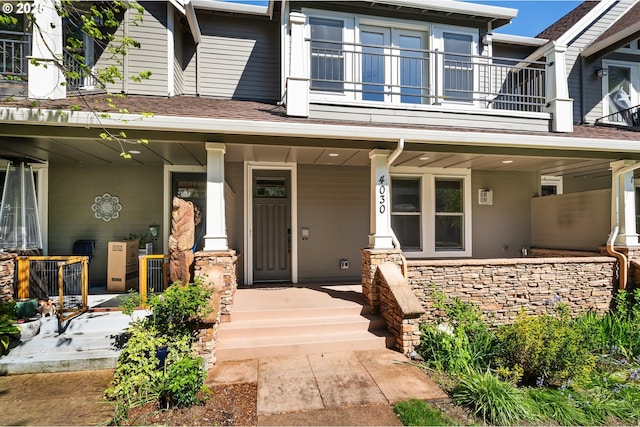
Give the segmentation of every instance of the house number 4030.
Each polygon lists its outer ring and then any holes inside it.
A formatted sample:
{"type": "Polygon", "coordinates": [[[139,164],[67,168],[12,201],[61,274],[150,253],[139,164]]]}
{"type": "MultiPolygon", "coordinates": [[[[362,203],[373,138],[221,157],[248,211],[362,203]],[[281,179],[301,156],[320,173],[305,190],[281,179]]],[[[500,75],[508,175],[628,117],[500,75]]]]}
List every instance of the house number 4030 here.
{"type": "Polygon", "coordinates": [[[381,214],[385,213],[386,209],[386,204],[385,206],[386,200],[385,195],[386,191],[386,187],[384,184],[384,177],[381,178],[382,183],[379,187],[379,213],[381,214]]]}

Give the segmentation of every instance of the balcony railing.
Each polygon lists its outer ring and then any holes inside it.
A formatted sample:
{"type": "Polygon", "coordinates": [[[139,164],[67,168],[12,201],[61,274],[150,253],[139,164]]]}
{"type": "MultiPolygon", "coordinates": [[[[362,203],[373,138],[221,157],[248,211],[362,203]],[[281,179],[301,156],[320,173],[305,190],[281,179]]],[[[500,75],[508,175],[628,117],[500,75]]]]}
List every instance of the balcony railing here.
{"type": "Polygon", "coordinates": [[[595,121],[595,125],[604,125],[637,128],[635,130],[640,127],[640,104],[632,107],[625,109],[619,111],[597,119],[595,121]]]}
{"type": "Polygon", "coordinates": [[[63,55],[63,60],[67,82],[67,88],[71,89],[92,88],[101,85],[99,81],[77,57],[71,52],[64,50],[63,55]]]}
{"type": "Polygon", "coordinates": [[[437,51],[389,46],[348,43],[314,39],[306,39],[310,46],[310,76],[312,93],[350,95],[354,100],[375,101],[396,104],[438,104],[451,102],[471,104],[481,108],[516,111],[543,112],[546,104],[545,83],[546,62],[524,62],[511,58],[487,57],[437,51]]]}
{"type": "Polygon", "coordinates": [[[23,80],[27,79],[28,63],[27,57],[31,54],[31,35],[20,32],[4,31],[0,31],[0,74],[8,80],[15,79],[23,80]]]}

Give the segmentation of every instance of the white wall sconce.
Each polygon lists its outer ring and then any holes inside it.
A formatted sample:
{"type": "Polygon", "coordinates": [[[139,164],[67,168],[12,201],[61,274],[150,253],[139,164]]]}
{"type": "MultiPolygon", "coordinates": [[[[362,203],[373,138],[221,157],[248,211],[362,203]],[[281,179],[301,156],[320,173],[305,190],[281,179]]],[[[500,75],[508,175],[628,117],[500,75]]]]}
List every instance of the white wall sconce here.
{"type": "Polygon", "coordinates": [[[604,68],[598,68],[596,69],[595,70],[595,76],[598,78],[602,78],[607,76],[608,74],[608,69],[604,68]]]}
{"type": "Polygon", "coordinates": [[[479,189],[478,192],[478,204],[481,205],[492,205],[493,203],[493,193],[491,189],[479,189]]]}

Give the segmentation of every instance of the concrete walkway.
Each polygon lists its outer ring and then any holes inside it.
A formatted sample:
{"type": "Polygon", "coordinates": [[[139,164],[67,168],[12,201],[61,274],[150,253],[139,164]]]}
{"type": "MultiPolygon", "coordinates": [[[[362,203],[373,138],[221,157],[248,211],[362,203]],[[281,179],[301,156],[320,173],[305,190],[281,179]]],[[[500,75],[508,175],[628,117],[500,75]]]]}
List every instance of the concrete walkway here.
{"type": "Polygon", "coordinates": [[[400,353],[389,350],[362,351],[280,356],[268,358],[221,362],[212,368],[207,379],[208,384],[256,382],[258,387],[257,412],[259,425],[308,425],[310,417],[306,412],[313,412],[314,425],[400,425],[391,408],[391,404],[411,398],[434,401],[447,399],[447,395],[425,374],[400,353]]]}
{"type": "MultiPolygon", "coordinates": [[[[344,352],[283,356],[250,360],[221,362],[209,371],[206,383],[210,385],[229,383],[257,383],[258,389],[257,405],[258,425],[401,425],[393,412],[391,404],[407,399],[440,400],[448,398],[419,368],[411,364],[402,354],[389,350],[344,352]]],[[[48,373],[0,376],[0,425],[104,425],[112,416],[112,405],[102,399],[104,389],[108,387],[113,373],[112,369],[91,371],[48,373]]]]}

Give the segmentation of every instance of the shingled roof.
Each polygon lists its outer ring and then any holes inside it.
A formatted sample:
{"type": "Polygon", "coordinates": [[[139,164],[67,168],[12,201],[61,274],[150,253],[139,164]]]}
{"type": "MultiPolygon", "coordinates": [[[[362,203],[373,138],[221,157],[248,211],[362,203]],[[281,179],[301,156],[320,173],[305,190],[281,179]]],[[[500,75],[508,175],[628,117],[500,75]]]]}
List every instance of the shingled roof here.
{"type": "MultiPolygon", "coordinates": [[[[116,100],[118,107],[133,114],[151,111],[157,116],[209,118],[214,119],[264,121],[268,122],[328,124],[332,125],[382,127],[395,127],[400,129],[448,130],[454,132],[477,132],[521,135],[542,135],[571,138],[572,137],[635,141],[640,141],[640,133],[634,128],[622,128],[588,125],[574,125],[573,133],[565,133],[522,131],[499,129],[483,129],[443,126],[436,123],[432,125],[414,125],[403,123],[378,123],[291,117],[287,116],[283,106],[270,103],[187,96],[163,97],[129,95],[124,98],[116,100]]],[[[57,100],[40,101],[34,106],[27,100],[18,100],[3,102],[0,107],[29,108],[35,111],[43,110],[72,110],[74,106],[81,106],[80,110],[99,112],[113,112],[105,95],[90,95],[80,99],[73,97],[57,100]]]]}
{"type": "Polygon", "coordinates": [[[600,35],[597,39],[591,43],[594,44],[604,40],[618,33],[627,28],[640,22],[640,3],[636,3],[610,27],[600,35]]]}
{"type": "Polygon", "coordinates": [[[572,27],[596,6],[598,5],[599,1],[589,0],[583,2],[574,9],[537,35],[536,37],[551,40],[549,41],[554,41],[558,39],[572,27]]]}

